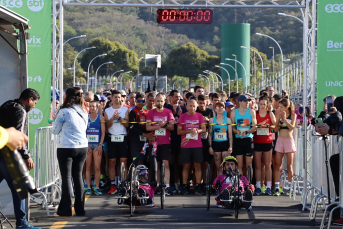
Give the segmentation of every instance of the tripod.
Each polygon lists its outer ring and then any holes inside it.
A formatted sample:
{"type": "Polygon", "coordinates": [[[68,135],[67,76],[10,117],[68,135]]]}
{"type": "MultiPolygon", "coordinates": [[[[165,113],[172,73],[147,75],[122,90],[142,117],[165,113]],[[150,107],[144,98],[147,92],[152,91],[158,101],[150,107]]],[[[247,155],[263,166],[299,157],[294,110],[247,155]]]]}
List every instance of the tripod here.
{"type": "Polygon", "coordinates": [[[12,224],[4,214],[3,215],[1,204],[0,205],[0,223],[1,229],[5,228],[4,227],[3,224],[4,222],[8,222],[13,229],[13,225],[12,224]]]}

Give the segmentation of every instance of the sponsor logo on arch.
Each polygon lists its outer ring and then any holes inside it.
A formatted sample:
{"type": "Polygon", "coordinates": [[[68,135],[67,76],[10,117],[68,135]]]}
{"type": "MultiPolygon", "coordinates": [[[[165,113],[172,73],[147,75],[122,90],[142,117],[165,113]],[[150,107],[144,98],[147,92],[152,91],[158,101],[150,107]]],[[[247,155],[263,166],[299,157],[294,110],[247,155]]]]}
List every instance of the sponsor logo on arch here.
{"type": "Polygon", "coordinates": [[[343,13],[343,4],[327,4],[325,7],[325,11],[328,13],[343,13]]]}

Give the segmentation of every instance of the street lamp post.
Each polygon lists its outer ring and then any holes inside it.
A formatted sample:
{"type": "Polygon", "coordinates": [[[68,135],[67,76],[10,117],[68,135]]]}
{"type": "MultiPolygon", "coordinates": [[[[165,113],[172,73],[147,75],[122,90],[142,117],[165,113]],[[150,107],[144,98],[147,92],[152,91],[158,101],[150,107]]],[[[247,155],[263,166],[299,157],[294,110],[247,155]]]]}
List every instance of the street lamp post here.
{"type": "MultiPolygon", "coordinates": [[[[209,78],[212,80],[213,84],[212,85],[212,89],[214,93],[215,91],[215,86],[216,82],[214,81],[214,77],[213,76],[211,77],[212,78],[208,77],[209,78]]],[[[206,71],[202,71],[205,73],[209,75],[212,75],[211,72],[207,70],[206,71]]]]}
{"type": "Polygon", "coordinates": [[[218,78],[215,79],[217,79],[217,86],[218,88],[219,80],[218,79],[219,78],[221,81],[221,88],[223,92],[223,81],[220,75],[217,74],[211,71],[207,70],[207,72],[210,72],[208,73],[213,74],[217,77],[218,77],[218,78]]]}
{"type": "Polygon", "coordinates": [[[74,60],[73,71],[73,85],[75,88],[75,67],[77,58],[79,55],[80,54],[84,51],[89,49],[93,49],[97,47],[91,46],[93,47],[89,47],[82,50],[77,54],[74,60]]]}
{"type": "MultiPolygon", "coordinates": [[[[215,66],[215,67],[223,69],[227,74],[228,76],[228,82],[229,96],[230,94],[230,76],[228,71],[224,68],[220,66],[216,65],[215,66]]],[[[222,85],[222,92],[223,90],[223,81],[221,77],[222,85]]]]}
{"type": "Polygon", "coordinates": [[[97,56],[92,59],[89,64],[87,74],[87,93],[89,89],[89,72],[90,66],[93,60],[97,58],[98,57],[106,56],[108,54],[101,54],[97,56]]]}
{"type": "Polygon", "coordinates": [[[272,61],[273,61],[272,65],[272,69],[273,73],[275,72],[274,69],[275,58],[274,57],[274,47],[269,47],[269,48],[273,49],[273,56],[272,61]]]}
{"type": "Polygon", "coordinates": [[[121,74],[122,76],[121,75],[120,85],[122,91],[122,80],[125,74],[131,73],[133,71],[129,71],[125,72],[121,74]]]}
{"type": "MultiPolygon", "coordinates": [[[[281,56],[281,75],[283,75],[283,53],[281,47],[277,41],[273,38],[267,35],[259,33],[255,33],[257,34],[255,35],[264,36],[271,39],[272,40],[276,43],[280,50],[281,56]]],[[[281,89],[284,88],[284,84],[283,86],[284,82],[283,77],[281,77],[281,89]]]]}
{"type": "MultiPolygon", "coordinates": [[[[263,60],[260,54],[255,50],[251,48],[248,48],[251,50],[255,52],[259,57],[261,61],[262,69],[262,88],[264,85],[263,81],[264,79],[264,75],[263,70],[268,68],[264,68],[264,65],[263,60]]],[[[241,48],[245,48],[245,49],[248,47],[242,46],[241,47],[241,48]]]]}
{"type": "Polygon", "coordinates": [[[231,60],[236,62],[241,65],[245,73],[245,74],[246,88],[245,86],[246,90],[245,90],[247,93],[247,76],[248,76],[245,68],[243,64],[240,62],[236,60],[228,58],[225,58],[225,60],[231,60]]]}
{"type": "Polygon", "coordinates": [[[221,65],[225,65],[231,67],[235,72],[235,78],[237,83],[236,87],[236,91],[238,94],[238,76],[237,71],[232,65],[225,63],[220,63],[221,65]]]}
{"type": "Polygon", "coordinates": [[[210,91],[211,86],[209,78],[204,75],[200,74],[198,76],[199,78],[204,77],[208,82],[208,87],[209,91],[208,89],[209,93],[210,91]]]}
{"type": "Polygon", "coordinates": [[[97,87],[97,73],[101,66],[108,64],[112,64],[113,63],[111,60],[110,62],[106,62],[102,64],[97,68],[95,76],[95,86],[94,95],[96,93],[97,87]]]}
{"type": "Polygon", "coordinates": [[[295,18],[296,19],[302,23],[304,23],[302,22],[304,21],[299,18],[295,16],[283,13],[278,13],[278,15],[289,17],[295,18]]]}
{"type": "Polygon", "coordinates": [[[173,84],[173,91],[175,87],[175,83],[182,80],[183,79],[178,79],[180,80],[176,80],[173,84]]]}

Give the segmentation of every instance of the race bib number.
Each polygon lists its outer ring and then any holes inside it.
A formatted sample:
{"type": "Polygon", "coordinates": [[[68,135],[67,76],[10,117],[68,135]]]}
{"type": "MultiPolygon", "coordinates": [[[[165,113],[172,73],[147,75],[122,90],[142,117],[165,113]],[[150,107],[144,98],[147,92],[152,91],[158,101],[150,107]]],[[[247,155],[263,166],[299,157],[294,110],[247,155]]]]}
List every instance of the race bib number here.
{"type": "Polygon", "coordinates": [[[201,139],[207,139],[208,137],[208,132],[204,132],[206,133],[201,133],[201,139]]]}
{"type": "Polygon", "coordinates": [[[166,129],[165,128],[161,128],[157,130],[155,130],[155,135],[158,136],[166,136],[166,129]]]}
{"type": "Polygon", "coordinates": [[[219,132],[215,132],[214,135],[214,139],[217,140],[227,140],[227,133],[225,132],[226,133],[219,132]]]}
{"type": "Polygon", "coordinates": [[[140,137],[140,141],[146,142],[147,140],[147,138],[142,136],[143,135],[138,136],[140,137]]]}
{"type": "Polygon", "coordinates": [[[198,140],[198,134],[196,134],[196,135],[192,137],[192,134],[190,133],[188,134],[186,134],[186,139],[197,140],[198,140]]]}
{"type": "Polygon", "coordinates": [[[124,140],[124,135],[111,135],[111,142],[123,142],[124,140]]]}
{"type": "MultiPolygon", "coordinates": [[[[250,130],[249,126],[248,128],[241,128],[239,129],[241,132],[242,133],[245,131],[246,131],[250,130]]],[[[242,134],[241,134],[241,135],[242,135],[242,134]]]]}
{"type": "Polygon", "coordinates": [[[257,131],[257,135],[269,135],[269,128],[258,128],[257,131]]]}
{"type": "Polygon", "coordinates": [[[91,143],[95,143],[99,142],[99,136],[97,135],[87,135],[88,142],[91,143]]]}

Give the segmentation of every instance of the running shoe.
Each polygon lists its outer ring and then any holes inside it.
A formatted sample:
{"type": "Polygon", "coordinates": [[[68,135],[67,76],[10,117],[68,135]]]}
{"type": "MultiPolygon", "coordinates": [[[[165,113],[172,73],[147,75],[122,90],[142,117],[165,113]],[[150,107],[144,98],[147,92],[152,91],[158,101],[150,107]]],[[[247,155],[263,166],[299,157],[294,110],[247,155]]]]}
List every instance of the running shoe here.
{"type": "Polygon", "coordinates": [[[261,188],[256,188],[254,195],[258,196],[259,195],[261,194],[261,188]]]}
{"type": "Polygon", "coordinates": [[[264,194],[265,194],[266,188],[266,186],[264,184],[261,188],[261,193],[264,194]]]}
{"type": "Polygon", "coordinates": [[[100,182],[99,189],[103,191],[104,190],[106,189],[106,180],[105,179],[101,179],[100,182]]]}
{"type": "Polygon", "coordinates": [[[171,195],[175,195],[174,194],[170,187],[167,187],[165,190],[165,194],[169,196],[171,195]]]}
{"type": "Polygon", "coordinates": [[[41,229],[37,227],[35,227],[27,223],[26,224],[19,226],[15,227],[17,228],[24,229],[41,229]]]}
{"type": "Polygon", "coordinates": [[[334,219],[333,225],[343,226],[343,218],[339,218],[335,220],[334,219]]]}
{"type": "Polygon", "coordinates": [[[92,189],[88,188],[85,193],[85,195],[91,195],[91,190],[92,189]]]}
{"type": "Polygon", "coordinates": [[[194,190],[196,195],[203,195],[204,193],[202,188],[198,185],[194,188],[196,189],[194,190]]]}
{"type": "Polygon", "coordinates": [[[281,187],[279,187],[279,191],[280,195],[284,194],[283,188],[281,187]]]}
{"type": "Polygon", "coordinates": [[[274,196],[280,196],[280,193],[279,188],[276,188],[274,192],[274,196]]]}
{"type": "Polygon", "coordinates": [[[161,193],[161,188],[162,187],[158,186],[155,191],[156,196],[157,195],[160,195],[161,193]]]}
{"type": "Polygon", "coordinates": [[[265,192],[265,195],[267,195],[271,196],[272,195],[271,188],[267,188],[265,192]]]}
{"type": "Polygon", "coordinates": [[[109,189],[108,194],[115,194],[117,190],[116,186],[112,186],[110,190],[109,189]]]}
{"type": "Polygon", "coordinates": [[[87,191],[88,189],[88,185],[86,184],[84,184],[84,191],[87,191]]]}
{"type": "Polygon", "coordinates": [[[182,189],[180,193],[182,195],[187,195],[188,194],[188,190],[187,186],[182,186],[182,189]]]}
{"type": "Polygon", "coordinates": [[[99,188],[94,188],[93,190],[94,194],[98,196],[99,195],[103,195],[103,194],[100,190],[99,188]]]}

